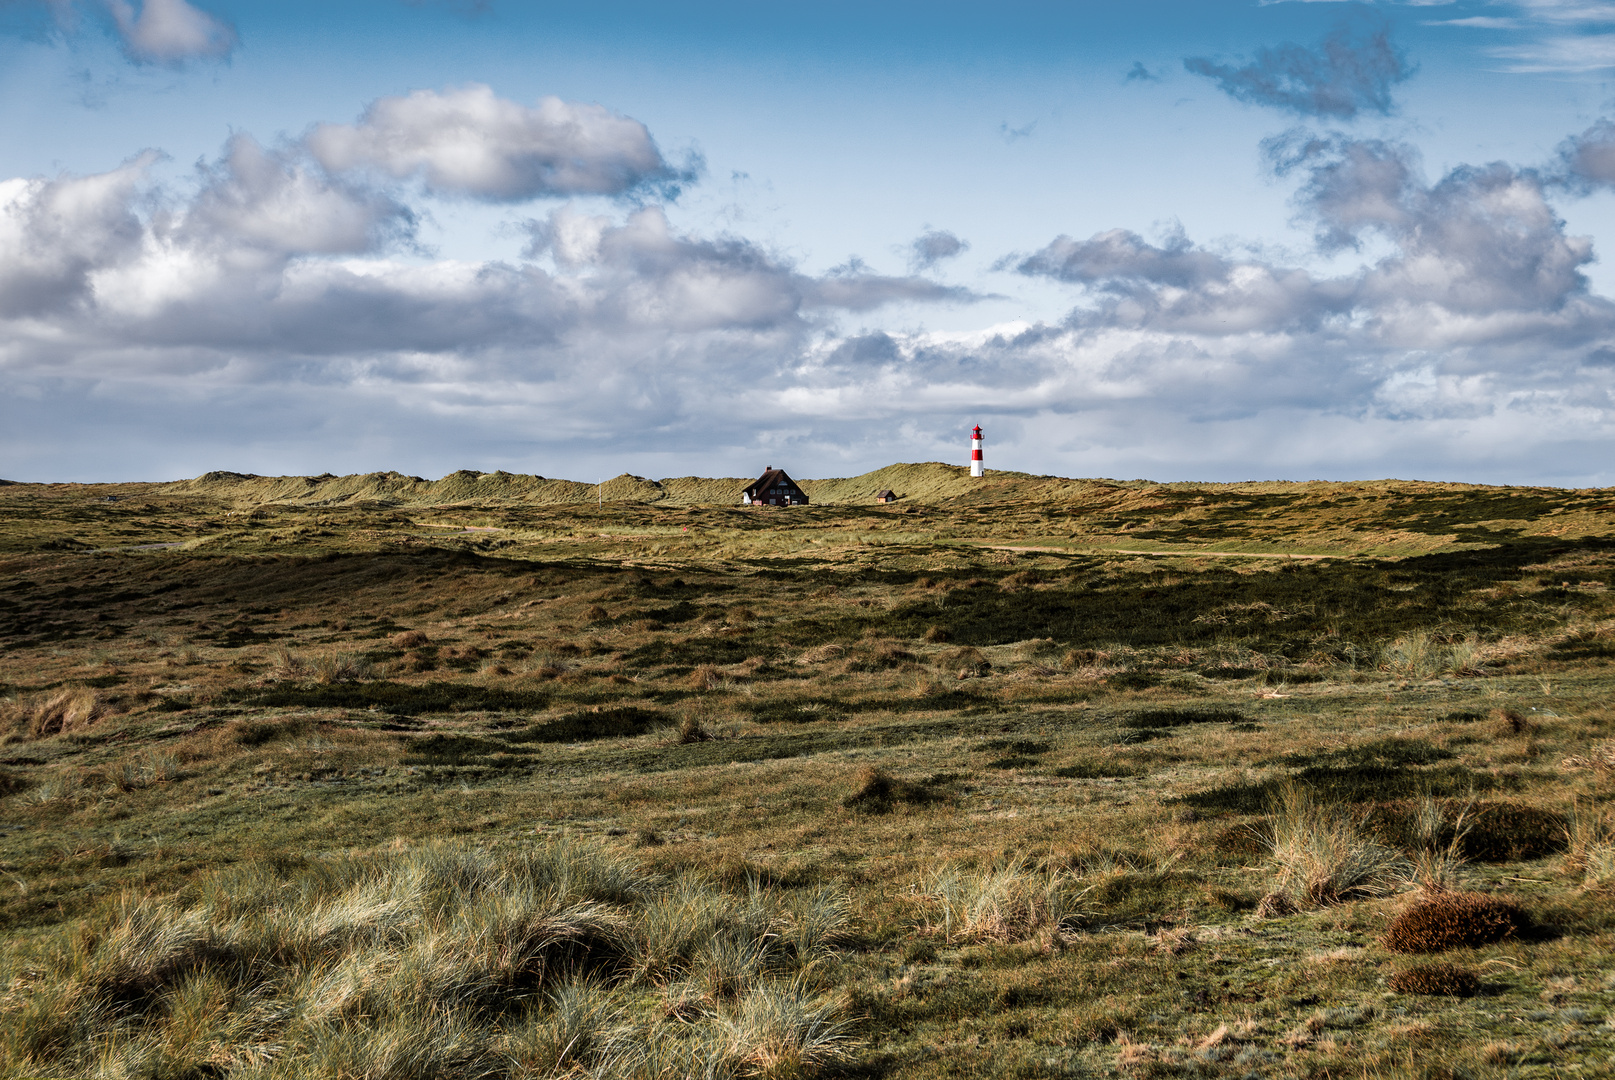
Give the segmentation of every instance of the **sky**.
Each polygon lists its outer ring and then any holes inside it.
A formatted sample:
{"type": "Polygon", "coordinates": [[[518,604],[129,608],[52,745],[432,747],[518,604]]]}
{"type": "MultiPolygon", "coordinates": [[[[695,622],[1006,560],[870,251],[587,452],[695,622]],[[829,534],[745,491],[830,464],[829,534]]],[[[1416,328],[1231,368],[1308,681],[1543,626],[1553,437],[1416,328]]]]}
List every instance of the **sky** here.
{"type": "Polygon", "coordinates": [[[1067,476],[1217,481],[1398,478],[1586,487],[1615,485],[1615,205],[1615,3],[1602,0],[1279,0],[679,2],[451,0],[0,0],[0,477],[20,481],[169,480],[218,469],[266,475],[395,471],[434,478],[460,468],[595,480],[619,474],[841,477],[900,461],[968,462],[970,428],[983,426],[988,467],[1067,476]]]}

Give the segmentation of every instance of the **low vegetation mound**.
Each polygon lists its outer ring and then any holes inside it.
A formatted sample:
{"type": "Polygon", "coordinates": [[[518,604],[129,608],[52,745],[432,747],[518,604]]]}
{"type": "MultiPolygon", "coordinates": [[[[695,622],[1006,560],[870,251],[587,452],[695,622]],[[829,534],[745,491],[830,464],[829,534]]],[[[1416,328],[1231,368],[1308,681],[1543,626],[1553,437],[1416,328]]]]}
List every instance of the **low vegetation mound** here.
{"type": "Polygon", "coordinates": [[[481,711],[528,711],[544,708],[551,698],[547,692],[467,683],[435,682],[409,684],[386,681],[359,683],[283,684],[261,689],[243,689],[225,694],[226,700],[263,708],[323,708],[376,709],[403,715],[481,711]]]}
{"type": "Polygon", "coordinates": [[[1447,963],[1435,963],[1418,965],[1396,972],[1388,980],[1389,987],[1397,993],[1462,997],[1472,997],[1479,991],[1480,983],[1478,976],[1470,969],[1447,963]]]}
{"type": "Polygon", "coordinates": [[[945,797],[939,778],[934,777],[918,782],[899,779],[878,767],[865,767],[857,776],[855,789],[843,803],[849,808],[868,813],[889,813],[899,804],[921,805],[938,801],[945,797]]]}
{"type": "Polygon", "coordinates": [[[1485,801],[1448,799],[1436,801],[1438,824],[1432,829],[1424,819],[1429,816],[1422,801],[1406,800],[1386,803],[1376,809],[1376,828],[1382,838],[1403,848],[1426,847],[1450,850],[1466,861],[1496,863],[1538,859],[1564,850],[1570,821],[1561,813],[1511,800],[1485,801]]]}
{"type": "Polygon", "coordinates": [[[262,863],[218,875],[171,899],[125,896],[92,918],[41,967],[0,1030],[0,1075],[519,1077],[570,1075],[638,1077],[808,1074],[841,1055],[850,1043],[839,1003],[818,993],[811,971],[848,930],[846,900],[825,888],[786,895],[752,883],[735,894],[698,877],[658,878],[598,849],[558,844],[508,853],[441,845],[379,857],[262,863]]]}
{"type": "Polygon", "coordinates": [[[1507,898],[1467,892],[1442,892],[1421,898],[1392,920],[1381,940],[1384,946],[1394,952],[1422,954],[1435,953],[1457,948],[1474,948],[1509,939],[1518,935],[1528,924],[1527,916],[1518,904],[1507,898]]]}

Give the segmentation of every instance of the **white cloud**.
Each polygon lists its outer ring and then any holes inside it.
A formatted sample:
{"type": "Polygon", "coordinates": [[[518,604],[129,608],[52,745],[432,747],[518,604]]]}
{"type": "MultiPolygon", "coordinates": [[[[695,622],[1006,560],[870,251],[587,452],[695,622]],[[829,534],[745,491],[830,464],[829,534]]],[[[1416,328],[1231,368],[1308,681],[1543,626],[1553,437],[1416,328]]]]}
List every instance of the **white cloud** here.
{"type": "Polygon", "coordinates": [[[173,64],[196,58],[218,58],[228,56],[237,44],[237,34],[227,23],[191,5],[185,0],[144,0],[137,14],[130,0],[105,0],[127,55],[138,62],[173,64]]]}
{"type": "Polygon", "coordinates": [[[29,319],[73,312],[94,302],[93,274],[136,258],[147,230],[134,209],[139,185],[159,155],[149,150],[110,172],[86,177],[59,177],[53,180],[17,178],[0,182],[0,316],[29,319]]]}
{"type": "MultiPolygon", "coordinates": [[[[921,277],[882,275],[855,261],[821,276],[742,236],[699,236],[676,227],[659,205],[598,215],[565,205],[526,225],[530,244],[519,262],[437,260],[409,248],[413,212],[349,174],[331,175],[300,144],[269,148],[238,135],[184,193],[151,187],[148,154],[100,176],[6,180],[0,194],[0,454],[25,465],[49,443],[63,462],[76,452],[60,434],[89,420],[151,444],[106,402],[135,402],[197,468],[435,468],[465,461],[558,474],[596,460],[673,474],[724,469],[716,457],[803,459],[806,476],[951,454],[970,421],[987,423],[999,463],[1074,473],[1218,477],[1420,471],[1485,479],[1605,478],[1601,465],[1557,461],[1568,448],[1606,447],[1615,401],[1615,305],[1591,292],[1582,271],[1594,254],[1553,212],[1547,175],[1500,165],[1460,168],[1428,181],[1404,144],[1296,132],[1268,144],[1269,162],[1297,182],[1297,204],[1326,252],[1377,251],[1352,272],[1323,274],[1278,259],[1206,249],[1178,230],[1153,243],[1125,229],[1055,239],[1010,266],[1073,291],[1071,313],[1057,324],[1012,322],[968,332],[853,330],[851,321],[890,304],[965,303],[980,297],[921,277]]],[[[141,476],[179,452],[157,448],[128,467],[141,476]]],[[[1600,147],[1605,134],[1595,127],[1566,146],[1600,147]]]]}
{"type": "Polygon", "coordinates": [[[683,176],[667,164],[644,125],[601,106],[546,97],[531,107],[497,97],[487,85],[474,84],[446,92],[428,90],[373,101],[356,125],[320,124],[308,136],[307,145],[323,165],[333,172],[373,169],[396,178],[421,177],[430,191],[491,201],[521,201],[543,196],[617,195],[650,185],[673,183],[683,176]]]}
{"type": "Polygon", "coordinates": [[[1547,36],[1522,45],[1499,47],[1489,50],[1490,54],[1504,61],[1503,70],[1519,74],[1546,73],[1583,73],[1615,67],[1615,34],[1604,33],[1575,36],[1547,36]]]}
{"type": "Polygon", "coordinates": [[[1482,29],[1520,29],[1525,25],[1521,20],[1510,17],[1475,16],[1455,19],[1425,21],[1425,25],[1482,29]]]}
{"type": "Polygon", "coordinates": [[[333,179],[294,152],[268,152],[249,135],[232,136],[222,161],[201,168],[203,188],[185,215],[185,227],[195,241],[204,245],[218,238],[282,254],[340,254],[369,252],[388,239],[408,233],[414,217],[404,206],[371,191],[333,179]]]}

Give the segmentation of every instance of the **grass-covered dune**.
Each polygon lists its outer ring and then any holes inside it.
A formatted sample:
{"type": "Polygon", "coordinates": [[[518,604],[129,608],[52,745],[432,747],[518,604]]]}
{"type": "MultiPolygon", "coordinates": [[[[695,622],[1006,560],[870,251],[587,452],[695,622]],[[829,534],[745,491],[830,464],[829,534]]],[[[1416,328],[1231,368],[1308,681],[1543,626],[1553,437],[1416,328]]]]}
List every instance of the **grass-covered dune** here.
{"type": "Polygon", "coordinates": [[[743,480],[613,480],[604,487],[512,476],[255,478],[216,474],[176,484],[0,485],[0,1076],[215,1077],[1129,1076],[1498,1077],[1597,1075],[1615,1070],[1615,506],[1608,492],[1411,483],[1163,485],[990,474],[983,484],[948,466],[916,465],[809,485],[813,507],[763,511],[728,505],[743,480]],[[867,502],[884,486],[906,496],[889,507],[867,502]]]}

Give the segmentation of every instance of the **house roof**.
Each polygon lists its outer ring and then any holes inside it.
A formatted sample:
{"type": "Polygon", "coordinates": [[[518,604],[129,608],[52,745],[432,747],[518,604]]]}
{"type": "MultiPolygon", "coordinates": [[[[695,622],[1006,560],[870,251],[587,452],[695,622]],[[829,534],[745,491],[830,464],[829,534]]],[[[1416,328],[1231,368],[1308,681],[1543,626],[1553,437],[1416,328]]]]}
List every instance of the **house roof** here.
{"type": "Polygon", "coordinates": [[[770,468],[764,472],[758,480],[743,490],[748,493],[756,491],[772,486],[777,483],[783,483],[800,488],[782,469],[774,469],[770,468]]]}
{"type": "Polygon", "coordinates": [[[897,497],[895,492],[889,489],[885,489],[876,493],[876,498],[881,499],[894,499],[897,497]]]}

